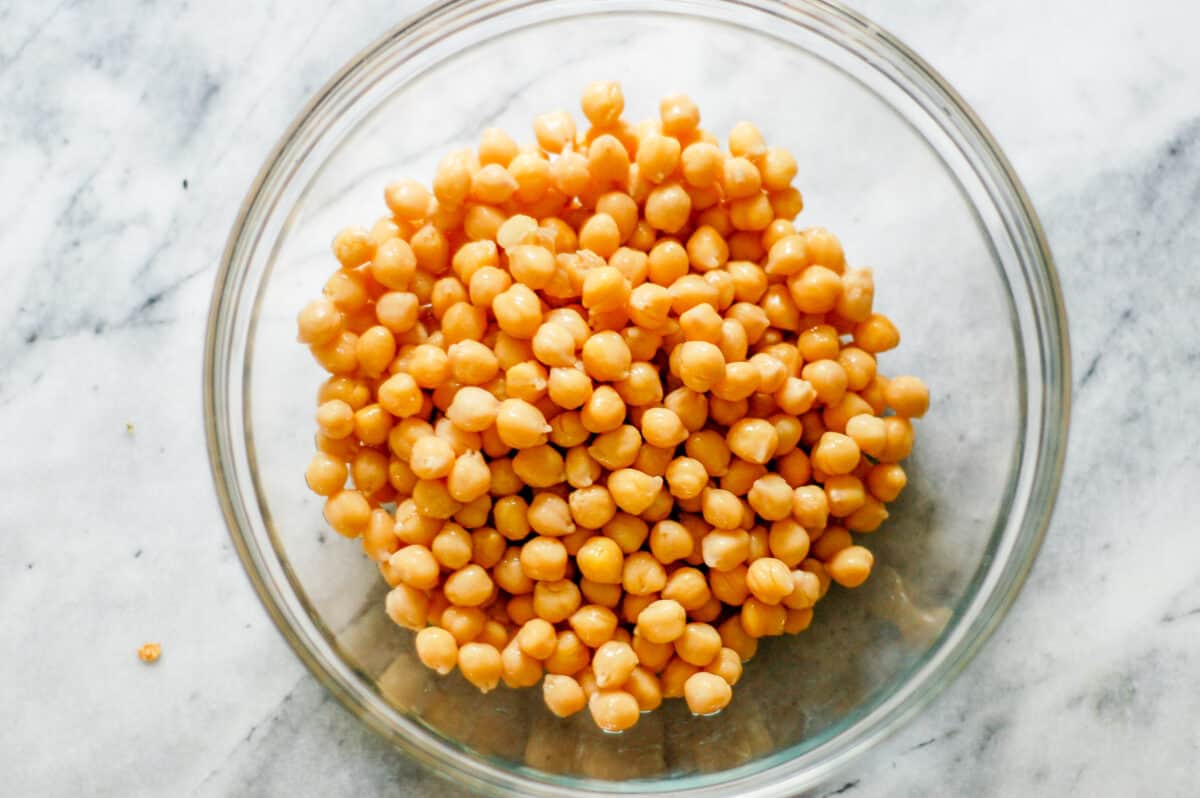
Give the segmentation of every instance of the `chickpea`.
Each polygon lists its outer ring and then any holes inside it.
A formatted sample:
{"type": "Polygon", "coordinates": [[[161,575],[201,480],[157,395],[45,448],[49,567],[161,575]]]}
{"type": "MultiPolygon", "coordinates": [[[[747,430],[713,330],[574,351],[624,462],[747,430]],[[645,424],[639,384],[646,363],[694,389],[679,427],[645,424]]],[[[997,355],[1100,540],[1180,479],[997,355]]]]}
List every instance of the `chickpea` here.
{"type": "Polygon", "coordinates": [[[893,463],[881,463],[872,467],[865,480],[872,496],[882,502],[890,502],[896,499],[907,483],[907,477],[902,467],[893,463]]]}
{"type": "Polygon", "coordinates": [[[554,628],[549,622],[541,618],[534,618],[525,622],[515,636],[514,641],[525,654],[537,660],[546,660],[554,653],[557,646],[557,639],[554,628]]]}
{"type": "Polygon", "coordinates": [[[734,651],[743,662],[750,660],[757,651],[758,641],[756,637],[751,636],[746,633],[741,623],[740,614],[730,617],[718,627],[718,631],[721,635],[723,646],[734,651]]]}
{"type": "Polygon", "coordinates": [[[489,692],[498,685],[503,668],[500,652],[493,646],[485,643],[469,642],[461,646],[458,652],[458,667],[463,676],[483,693],[489,692]]]}
{"type": "MultiPolygon", "coordinates": [[[[615,613],[608,607],[593,604],[584,606],[571,615],[569,622],[570,626],[584,643],[593,648],[597,648],[611,640],[617,628],[618,619],[615,613]]],[[[593,670],[597,665],[593,660],[593,670]]]]}
{"type": "Polygon", "coordinates": [[[747,362],[732,362],[726,364],[723,376],[711,389],[715,398],[725,402],[741,402],[746,400],[760,388],[760,373],[755,366],[747,362]]]}
{"type": "Polygon", "coordinates": [[[387,595],[385,602],[385,610],[389,617],[398,625],[415,631],[425,627],[429,598],[424,591],[402,584],[393,587],[387,595]]]}
{"type": "Polygon", "coordinates": [[[555,404],[564,409],[573,409],[581,407],[590,399],[594,391],[591,379],[581,369],[573,367],[555,367],[550,370],[548,385],[548,395],[555,404]]]}
{"type": "Polygon", "coordinates": [[[582,193],[590,183],[591,178],[590,165],[588,159],[585,155],[575,152],[564,152],[561,156],[551,163],[550,170],[551,183],[558,191],[567,196],[573,197],[582,193]]]}
{"type": "Polygon", "coordinates": [[[888,317],[878,313],[872,313],[864,320],[857,323],[853,331],[853,338],[857,347],[873,355],[895,348],[899,344],[900,338],[899,333],[888,317]]]}
{"type": "Polygon", "coordinates": [[[673,173],[678,166],[681,154],[681,147],[677,138],[652,132],[639,143],[636,161],[641,174],[652,183],[660,183],[673,173]]]}
{"type": "MultiPolygon", "coordinates": [[[[624,184],[628,179],[630,163],[628,151],[616,136],[609,133],[603,133],[595,138],[588,148],[587,156],[588,166],[593,185],[604,187],[624,184]]],[[[606,258],[610,252],[601,256],[606,258]]]]}
{"type": "Polygon", "coordinates": [[[628,346],[618,333],[611,331],[602,331],[594,334],[583,344],[582,359],[586,371],[594,380],[613,382],[625,379],[629,374],[632,358],[628,346]]]}
{"type": "Polygon", "coordinates": [[[779,521],[791,517],[793,501],[793,490],[785,478],[776,474],[760,476],[754,482],[747,495],[747,499],[759,516],[768,521],[779,521]]]}
{"type": "Polygon", "coordinates": [[[547,707],[552,713],[561,718],[568,717],[580,711],[587,703],[587,698],[582,688],[577,681],[568,675],[548,673],[543,679],[543,699],[547,707]]]}
{"type": "Polygon", "coordinates": [[[469,564],[447,577],[443,590],[447,599],[457,606],[479,606],[490,598],[494,588],[493,582],[484,569],[476,564],[469,564]]]}
{"type": "Polygon", "coordinates": [[[545,660],[544,665],[547,674],[565,675],[570,676],[576,674],[588,665],[591,655],[587,648],[573,631],[568,630],[559,632],[555,649],[552,655],[545,660]]]}
{"type": "Polygon", "coordinates": [[[929,403],[929,392],[927,386],[918,377],[900,376],[890,378],[883,390],[885,400],[888,406],[895,410],[898,415],[907,418],[919,418],[927,411],[929,403]]]}
{"type": "Polygon", "coordinates": [[[516,338],[528,339],[533,337],[542,322],[541,304],[536,294],[527,286],[521,283],[516,283],[496,296],[492,304],[492,311],[501,330],[516,338]]]}
{"type": "Polygon", "coordinates": [[[575,124],[569,113],[564,111],[555,111],[538,116],[534,121],[533,125],[538,144],[545,151],[556,154],[562,152],[565,147],[574,143],[576,132],[575,124]]]}
{"type": "Polygon", "coordinates": [[[709,624],[693,622],[686,625],[682,634],[673,641],[676,654],[679,658],[701,669],[711,663],[719,653],[722,646],[721,637],[717,630],[709,624]]]}
{"type": "Polygon", "coordinates": [[[629,281],[619,270],[612,266],[600,266],[587,270],[582,287],[582,302],[584,307],[598,311],[607,311],[627,306],[632,295],[632,287],[629,281]]]}
{"type": "Polygon", "coordinates": [[[549,250],[541,246],[531,245],[519,245],[508,251],[508,262],[509,270],[514,280],[533,289],[540,289],[546,287],[554,276],[557,266],[554,254],[549,250]]]}
{"type": "Polygon", "coordinates": [[[589,712],[598,727],[607,732],[619,732],[630,728],[636,724],[640,716],[640,711],[637,699],[627,691],[615,689],[600,689],[588,699],[589,712]]]}
{"type": "Polygon", "coordinates": [[[837,552],[827,564],[827,569],[830,577],[843,587],[852,588],[860,586],[870,574],[874,562],[874,558],[869,550],[860,546],[850,546],[837,552]]]}
{"type": "Polygon", "coordinates": [[[342,490],[328,497],[324,506],[324,518],[336,532],[347,537],[357,537],[365,531],[370,519],[371,509],[370,504],[362,493],[356,490],[342,490]]]}
{"type": "Polygon", "coordinates": [[[436,587],[440,581],[440,565],[428,548],[422,545],[408,545],[400,549],[389,557],[389,565],[400,581],[414,588],[426,590],[436,587]]]}
{"type": "Polygon", "coordinates": [[[578,609],[581,603],[581,596],[578,586],[568,579],[553,581],[540,581],[535,584],[533,603],[534,609],[538,616],[552,623],[558,623],[567,619],[578,609]]]}
{"type": "Polygon", "coordinates": [[[606,488],[598,484],[573,491],[569,496],[568,503],[575,523],[581,527],[592,529],[597,529],[608,523],[616,513],[616,504],[606,488]]]}
{"type": "Polygon", "coordinates": [[[879,459],[883,462],[894,463],[907,457],[911,452],[913,445],[913,427],[907,418],[892,416],[884,419],[887,438],[887,443],[879,459]]]}
{"type": "Polygon", "coordinates": [[[619,428],[625,419],[627,411],[624,403],[615,389],[607,385],[602,385],[594,390],[583,406],[580,411],[580,418],[585,428],[594,433],[605,433],[619,428]]]}
{"type": "Polygon", "coordinates": [[[699,271],[704,272],[723,267],[729,258],[729,251],[728,244],[722,234],[712,226],[702,225],[688,238],[687,247],[687,253],[691,266],[699,271]]]}
{"type": "Polygon", "coordinates": [[[763,557],[751,563],[747,572],[747,586],[754,597],[765,604],[772,605],[778,604],[794,590],[790,568],[781,560],[771,557],[763,557]]]}
{"type": "Polygon", "coordinates": [[[458,644],[450,633],[443,629],[435,627],[427,627],[420,630],[415,637],[415,646],[418,657],[424,665],[442,675],[446,675],[454,669],[458,658],[458,644]]]}
{"type": "Polygon", "coordinates": [[[699,125],[700,113],[695,103],[686,94],[674,93],[663,97],[659,104],[662,132],[667,135],[677,137],[687,137],[694,133],[699,125]]]}
{"type": "Polygon", "coordinates": [[[684,697],[685,684],[689,678],[700,670],[697,666],[691,664],[675,655],[666,665],[660,675],[660,681],[664,698],[677,698],[684,697]]]}
{"type": "Polygon", "coordinates": [[[676,413],[684,425],[689,431],[694,433],[703,427],[707,419],[708,413],[708,401],[704,394],[682,387],[668,394],[663,401],[664,406],[676,413]]]}
{"type": "Polygon", "coordinates": [[[687,191],[677,183],[664,183],[650,191],[645,204],[645,219],[651,227],[669,234],[677,233],[687,225],[692,208],[692,201],[687,191]]]}
{"type": "Polygon", "coordinates": [[[779,605],[769,605],[752,596],[742,605],[740,620],[743,630],[751,637],[777,636],[782,635],[787,615],[787,608],[779,605]]]}
{"type": "Polygon", "coordinates": [[[709,665],[705,666],[704,671],[720,676],[731,688],[739,681],[743,672],[741,658],[737,651],[723,646],[718,654],[709,665]]]}
{"type": "Polygon", "coordinates": [[[521,625],[536,617],[533,607],[532,584],[530,581],[530,587],[528,592],[516,595],[509,599],[505,606],[505,610],[511,620],[516,624],[521,625]]]}
{"type": "MultiPolygon", "coordinates": [[[[563,498],[548,492],[541,492],[535,496],[527,511],[528,525],[535,531],[542,535],[553,537],[560,537],[573,533],[576,528],[571,516],[568,504],[563,498]]],[[[498,519],[496,528],[500,528],[498,519]]]]}
{"type": "Polygon", "coordinates": [[[837,518],[846,517],[864,505],[866,496],[860,479],[852,475],[829,476],[825,481],[824,490],[828,503],[829,513],[837,518]]]}
{"type": "Polygon", "coordinates": [[[649,525],[644,521],[629,513],[619,512],[602,530],[605,537],[615,542],[624,554],[630,554],[638,550],[649,536],[649,525]]]}
{"type": "Polygon", "coordinates": [[[888,512],[883,503],[871,495],[866,495],[864,505],[845,518],[846,527],[856,532],[867,533],[876,531],[889,516],[888,512]]]}
{"type": "Polygon", "coordinates": [[[732,528],[717,528],[704,537],[701,543],[704,562],[709,568],[719,571],[727,571],[745,562],[749,554],[750,535],[736,525],[740,523],[741,505],[738,501],[739,520],[732,528]]]}
{"type": "Polygon", "coordinates": [[[585,89],[580,102],[585,115],[592,124],[598,127],[610,127],[617,122],[624,108],[624,100],[620,85],[615,80],[590,83],[585,89]]]}
{"type": "Polygon", "coordinates": [[[725,360],[720,350],[715,344],[704,341],[686,341],[677,347],[679,362],[679,377],[689,389],[698,393],[703,393],[709,390],[725,376],[725,360]]]}
{"type": "Polygon", "coordinates": [[[725,439],[731,452],[750,463],[765,464],[774,455],[779,443],[778,434],[773,425],[764,419],[742,419],[731,426],[725,439]]]}
{"type": "Polygon", "coordinates": [[[678,498],[694,498],[700,495],[701,491],[706,487],[708,476],[704,466],[700,461],[690,457],[680,457],[672,461],[666,471],[666,480],[672,495],[678,498]]]}
{"type": "Polygon", "coordinates": [[[801,371],[801,377],[811,385],[816,395],[816,400],[827,405],[837,404],[845,396],[848,381],[846,372],[836,360],[825,359],[807,363],[801,371]]]}
{"type": "Polygon", "coordinates": [[[342,330],[344,316],[335,304],[327,298],[319,298],[306,305],[297,316],[298,339],[305,343],[319,345],[335,340],[342,330]]]}
{"type": "Polygon", "coordinates": [[[567,553],[565,546],[558,539],[542,536],[538,536],[525,543],[520,549],[520,564],[522,572],[531,580],[540,581],[555,581],[563,579],[566,573],[567,553]]]}
{"type": "Polygon", "coordinates": [[[619,508],[630,514],[637,515],[648,509],[661,489],[663,482],[662,477],[652,477],[634,469],[624,468],[613,472],[609,477],[607,483],[608,490],[619,508]]]}
{"type": "Polygon", "coordinates": [[[318,495],[329,497],[342,490],[345,484],[347,473],[346,462],[323,452],[317,452],[310,462],[305,475],[306,482],[311,490],[318,495]]]}
{"type": "Polygon", "coordinates": [[[684,683],[683,693],[689,709],[694,715],[710,715],[718,712],[728,705],[732,697],[732,691],[728,682],[719,675],[703,671],[691,674],[684,683]]]}
{"type": "Polygon", "coordinates": [[[541,680],[543,673],[543,668],[541,662],[525,654],[514,641],[509,641],[501,647],[502,678],[506,686],[513,688],[524,687],[531,687],[541,680]]]}
{"type": "Polygon", "coordinates": [[[625,683],[638,664],[638,657],[629,643],[609,640],[598,647],[592,661],[592,669],[595,675],[597,686],[601,689],[621,687],[625,683]]]}
{"type": "Polygon", "coordinates": [[[348,437],[354,430],[354,409],[347,403],[340,399],[332,399],[319,406],[316,418],[318,426],[322,433],[330,438],[339,439],[348,437]]]}

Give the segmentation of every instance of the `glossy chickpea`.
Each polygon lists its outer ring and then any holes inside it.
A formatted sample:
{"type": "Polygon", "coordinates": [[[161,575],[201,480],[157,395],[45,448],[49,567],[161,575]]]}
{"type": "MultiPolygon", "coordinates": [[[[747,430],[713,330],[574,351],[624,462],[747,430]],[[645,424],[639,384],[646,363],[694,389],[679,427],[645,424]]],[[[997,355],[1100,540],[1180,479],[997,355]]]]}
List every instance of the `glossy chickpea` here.
{"type": "Polygon", "coordinates": [[[594,433],[600,434],[614,430],[621,426],[625,419],[627,412],[626,406],[615,389],[607,385],[602,385],[594,390],[580,409],[580,418],[585,428],[594,433]]]}
{"type": "Polygon", "coordinates": [[[588,699],[588,709],[597,726],[608,732],[619,732],[629,729],[637,723],[640,715],[640,710],[637,699],[627,691],[615,689],[600,689],[588,699]]]}
{"type": "Polygon", "coordinates": [[[929,406],[929,390],[923,381],[916,377],[907,376],[891,377],[883,390],[885,402],[900,416],[907,418],[917,418],[923,416],[929,406]]]}
{"type": "Polygon", "coordinates": [[[534,498],[530,505],[527,513],[529,526],[539,534],[554,537],[560,537],[573,533],[577,529],[572,519],[569,506],[566,500],[552,493],[540,492],[534,498]]]}
{"type": "Polygon", "coordinates": [[[666,183],[654,188],[647,197],[644,211],[646,220],[650,226],[665,233],[672,234],[677,233],[687,225],[692,208],[692,200],[687,191],[677,183],[666,183]]]}
{"type": "Polygon", "coordinates": [[[700,113],[698,107],[686,94],[674,93],[663,97],[659,104],[659,110],[663,133],[670,136],[685,137],[692,135],[697,129],[700,119],[700,113]]]}
{"type": "Polygon", "coordinates": [[[866,483],[871,495],[882,502],[890,502],[895,500],[906,485],[907,479],[905,472],[900,465],[892,463],[881,463],[872,467],[866,478],[866,483]]]}
{"type": "Polygon", "coordinates": [[[590,653],[588,649],[573,631],[567,630],[558,633],[555,650],[544,662],[544,666],[547,673],[561,675],[574,675],[587,666],[590,660],[590,653]]]}
{"type": "Polygon", "coordinates": [[[568,502],[574,522],[580,527],[591,529],[597,529],[609,522],[615,515],[617,506],[606,487],[599,485],[593,485],[588,487],[577,489],[570,494],[568,502]]]}
{"type": "Polygon", "coordinates": [[[758,515],[768,521],[779,521],[790,517],[792,513],[793,490],[785,478],[777,474],[768,474],[756,479],[747,494],[747,499],[758,515]]]}
{"type": "Polygon", "coordinates": [[[711,715],[721,711],[728,705],[732,697],[732,691],[730,685],[722,676],[704,671],[699,671],[688,676],[683,686],[683,694],[689,709],[695,715],[711,715]]]}
{"type": "Polygon", "coordinates": [[[778,604],[794,590],[790,568],[781,560],[771,557],[762,557],[751,562],[746,575],[747,586],[753,596],[763,604],[772,605],[778,604]]]}
{"type": "Polygon", "coordinates": [[[423,591],[404,584],[400,584],[393,587],[387,595],[385,602],[385,610],[388,615],[396,624],[408,629],[417,630],[426,627],[426,618],[429,601],[428,595],[423,591]]]}
{"type": "Polygon", "coordinates": [[[911,452],[913,445],[913,427],[907,418],[892,416],[884,419],[887,438],[887,443],[879,458],[880,462],[894,463],[906,458],[911,452]]]}
{"type": "Polygon", "coordinates": [[[859,478],[852,475],[829,476],[824,483],[824,490],[827,498],[829,514],[842,519],[863,506],[866,497],[862,482],[859,478]]]}
{"type": "Polygon", "coordinates": [[[308,303],[298,314],[297,323],[299,341],[310,344],[323,344],[335,339],[342,330],[344,319],[343,314],[333,302],[326,298],[319,298],[308,303]]]}
{"type": "Polygon", "coordinates": [[[722,234],[710,225],[700,226],[688,239],[687,246],[687,252],[690,264],[698,271],[704,272],[723,267],[729,258],[729,251],[728,244],[722,234]]]}
{"type": "Polygon", "coordinates": [[[597,127],[610,127],[618,121],[624,109],[624,98],[619,83],[612,81],[600,81],[589,84],[584,90],[581,100],[581,107],[588,120],[597,127]]]}
{"type": "Polygon", "coordinates": [[[869,550],[860,546],[849,546],[837,552],[827,564],[827,568],[830,578],[843,587],[852,588],[860,586],[869,576],[874,563],[874,558],[869,550]]]}
{"type": "Polygon", "coordinates": [[[618,333],[611,331],[603,331],[592,334],[584,344],[582,351],[582,361],[589,376],[598,381],[613,382],[623,380],[628,377],[632,359],[629,347],[618,333]]]}
{"type": "Polygon", "coordinates": [[[680,140],[669,135],[651,133],[642,139],[639,144],[636,161],[642,176],[652,183],[661,183],[677,169],[681,154],[680,140]]]}
{"type": "Polygon", "coordinates": [[[318,495],[329,497],[341,491],[345,485],[347,474],[347,466],[343,460],[323,452],[317,452],[310,461],[305,474],[305,480],[310,489],[318,495]]]}
{"type": "Polygon", "coordinates": [[[595,138],[587,149],[587,163],[593,186],[609,187],[623,185],[628,181],[630,162],[628,151],[617,137],[609,133],[603,133],[595,138]]]}
{"type": "Polygon", "coordinates": [[[567,675],[547,674],[543,680],[543,700],[547,707],[552,713],[561,718],[566,718],[582,710],[587,705],[587,698],[582,688],[576,680],[567,675]]]}
{"type": "Polygon", "coordinates": [[[565,578],[568,554],[565,547],[557,538],[538,536],[528,541],[521,547],[520,560],[521,570],[529,579],[537,581],[555,581],[565,578]]]}
{"type": "Polygon", "coordinates": [[[552,623],[562,622],[572,615],[581,605],[581,596],[578,586],[570,580],[564,579],[555,581],[538,581],[534,589],[533,607],[538,616],[552,623]]]}
{"type": "Polygon", "coordinates": [[[557,111],[540,115],[534,119],[533,126],[538,145],[547,152],[556,154],[562,152],[565,147],[574,143],[576,131],[575,122],[567,111],[557,111]]]}
{"type": "Polygon", "coordinates": [[[864,320],[856,324],[853,330],[853,339],[857,347],[872,355],[895,348],[900,342],[899,332],[888,317],[878,313],[872,313],[864,320]]]}
{"type": "Polygon", "coordinates": [[[491,692],[499,683],[503,668],[500,652],[492,645],[476,642],[467,642],[458,651],[458,667],[463,676],[483,693],[491,692]]]}
{"type": "Polygon", "coordinates": [[[452,671],[457,663],[458,655],[458,643],[450,633],[443,629],[436,627],[427,627],[420,630],[415,637],[415,647],[418,657],[425,666],[442,675],[446,675],[452,671]]]}
{"type": "Polygon", "coordinates": [[[569,619],[570,626],[584,643],[592,648],[598,648],[612,639],[618,624],[618,619],[616,615],[610,608],[594,604],[581,606],[569,619]]]}

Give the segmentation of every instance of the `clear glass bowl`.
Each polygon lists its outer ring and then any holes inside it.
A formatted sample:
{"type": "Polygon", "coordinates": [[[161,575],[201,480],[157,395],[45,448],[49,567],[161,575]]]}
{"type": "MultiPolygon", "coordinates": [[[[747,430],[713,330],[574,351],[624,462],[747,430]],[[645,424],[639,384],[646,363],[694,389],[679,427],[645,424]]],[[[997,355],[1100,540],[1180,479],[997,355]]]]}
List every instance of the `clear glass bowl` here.
{"type": "Polygon", "coordinates": [[[920,59],[870,22],[827,3],[609,0],[463,0],[406,21],[358,56],[319,93],[279,143],[251,188],[226,250],[211,309],[205,367],[207,434],[215,481],[234,542],[267,609],[306,665],[347,708],[414,758],[476,791],[521,795],[594,794],[794,795],[868,748],[921,708],[973,655],[1011,604],[1039,547],[1058,484],[1067,430],[1069,371],[1065,318],[1054,269],[1033,209],[999,149],[960,98],[920,59]],[[724,713],[696,719],[674,701],[621,736],[604,735],[585,716],[559,721],[542,708],[540,690],[498,690],[483,698],[457,675],[438,679],[416,662],[409,636],[382,613],[384,585],[357,545],[324,530],[320,500],[306,490],[301,472],[312,451],[314,392],[322,374],[295,337],[295,314],[333,269],[328,242],[342,225],[371,221],[383,212],[382,186],[399,175],[429,179],[441,153],[474,143],[483,126],[498,125],[529,138],[532,117],[551,108],[576,108],[581,87],[599,78],[622,81],[631,118],[647,117],[667,91],[686,90],[700,103],[705,127],[722,134],[744,117],[797,155],[806,205],[801,222],[828,226],[842,238],[851,262],[876,269],[877,305],[897,321],[904,344],[882,360],[887,373],[918,373],[933,387],[933,409],[919,424],[908,486],[886,526],[870,538],[879,569],[863,589],[831,592],[807,633],[764,642],[724,713]]]}

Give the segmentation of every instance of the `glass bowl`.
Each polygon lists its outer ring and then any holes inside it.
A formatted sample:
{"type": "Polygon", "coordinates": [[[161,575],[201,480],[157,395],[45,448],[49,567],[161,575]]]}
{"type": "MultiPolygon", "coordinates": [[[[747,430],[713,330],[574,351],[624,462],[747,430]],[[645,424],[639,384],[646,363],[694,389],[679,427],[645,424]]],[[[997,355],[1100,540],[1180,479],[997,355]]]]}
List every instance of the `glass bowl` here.
{"type": "Polygon", "coordinates": [[[205,368],[207,433],[214,478],[231,533],[256,589],[282,632],[314,675],[355,715],[417,760],[471,789],[498,795],[600,794],[789,795],[818,782],[911,717],[966,664],[997,624],[1022,585],[1047,524],[1060,475],[1067,429],[1069,370],[1065,315],[1053,266],[1034,211],[1001,152],[964,102],[920,59],[872,23],[828,3],[676,0],[463,0],[433,9],[398,26],[359,55],[321,90],[280,141],[251,188],[228,243],[210,311],[205,368]],[[295,338],[295,313],[331,273],[330,237],[347,223],[369,223],[383,212],[382,186],[401,175],[430,180],[436,160],[449,149],[473,145],[483,127],[497,125],[531,140],[531,118],[555,107],[576,109],[581,87],[596,78],[622,81],[630,119],[648,117],[668,91],[686,91],[699,103],[705,127],[723,136],[740,118],[755,120],[768,139],[795,152],[807,206],[799,222],[826,226],[842,237],[851,263],[875,268],[878,307],[897,321],[904,343],[881,361],[886,372],[920,374],[933,389],[933,408],[918,424],[908,486],[885,526],[869,538],[878,572],[858,591],[832,590],[806,633],[764,641],[724,713],[694,718],[675,700],[621,736],[600,733],[586,713],[560,721],[543,708],[539,690],[497,690],[483,698],[458,675],[438,679],[416,661],[409,633],[394,626],[383,613],[384,584],[356,544],[325,531],[320,499],[307,491],[301,474],[312,452],[314,392],[323,374],[295,338]]]}

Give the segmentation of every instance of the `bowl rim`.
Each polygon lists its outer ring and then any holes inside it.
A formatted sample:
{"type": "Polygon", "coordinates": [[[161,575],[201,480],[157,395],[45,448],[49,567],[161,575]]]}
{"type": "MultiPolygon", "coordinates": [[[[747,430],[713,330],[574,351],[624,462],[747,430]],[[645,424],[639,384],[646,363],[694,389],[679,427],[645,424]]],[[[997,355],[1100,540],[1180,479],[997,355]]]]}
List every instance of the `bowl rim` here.
{"type": "MultiPolygon", "coordinates": [[[[1040,419],[1029,494],[1024,501],[1014,548],[986,598],[987,606],[953,643],[942,642],[930,649],[940,655],[911,670],[902,686],[866,716],[842,731],[857,734],[810,769],[788,774],[785,763],[772,764],[747,774],[740,765],[731,779],[704,784],[688,791],[692,795],[784,795],[821,782],[906,724],[963,670],[1003,620],[1027,578],[1052,516],[1065,460],[1070,411],[1071,373],[1068,322],[1057,272],[1040,220],[1018,176],[977,114],[938,72],[894,36],[870,20],[832,0],[714,0],[794,21],[801,14],[843,34],[836,44],[851,51],[868,46],[901,74],[900,79],[939,105],[941,125],[951,124],[972,146],[972,152],[1011,205],[1033,263],[1021,256],[1038,336],[1042,382],[1040,419]]],[[[422,764],[478,790],[496,794],[555,795],[562,787],[549,781],[532,780],[494,766],[482,758],[448,750],[439,740],[417,740],[384,722],[340,676],[327,668],[297,631],[290,612],[260,569],[259,555],[243,531],[235,497],[242,498],[227,462],[229,430],[219,411],[225,407],[219,356],[229,337],[223,323],[230,309],[236,257],[246,237],[254,209],[292,142],[334,92],[380,52],[441,21],[469,16],[491,6],[490,16],[562,0],[451,0],[420,9],[358,52],[311,97],[271,149],[246,194],[223,250],[207,319],[203,368],[203,398],[207,449],[213,482],[227,528],[247,576],[275,625],[308,670],[351,713],[422,764]]],[[[571,782],[580,795],[639,794],[637,782],[571,782]],[[587,787],[593,783],[606,786],[601,791],[587,787]]],[[[613,2],[614,11],[662,11],[648,4],[613,2]]],[[[693,0],[663,0],[682,12],[701,4],[693,0]]],[[[659,787],[644,794],[663,794],[659,787]]]]}

